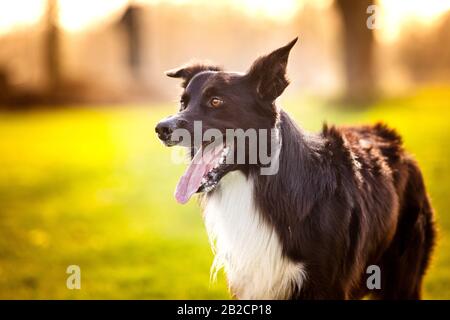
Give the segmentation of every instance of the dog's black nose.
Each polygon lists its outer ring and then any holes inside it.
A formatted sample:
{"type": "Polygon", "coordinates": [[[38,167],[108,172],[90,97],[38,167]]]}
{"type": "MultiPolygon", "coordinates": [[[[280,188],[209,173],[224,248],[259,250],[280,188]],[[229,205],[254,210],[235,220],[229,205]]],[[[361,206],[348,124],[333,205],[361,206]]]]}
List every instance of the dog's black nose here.
{"type": "Polygon", "coordinates": [[[170,139],[171,135],[174,130],[176,125],[174,121],[170,119],[166,119],[158,123],[155,129],[155,131],[158,135],[159,139],[163,141],[171,140],[170,139]]]}

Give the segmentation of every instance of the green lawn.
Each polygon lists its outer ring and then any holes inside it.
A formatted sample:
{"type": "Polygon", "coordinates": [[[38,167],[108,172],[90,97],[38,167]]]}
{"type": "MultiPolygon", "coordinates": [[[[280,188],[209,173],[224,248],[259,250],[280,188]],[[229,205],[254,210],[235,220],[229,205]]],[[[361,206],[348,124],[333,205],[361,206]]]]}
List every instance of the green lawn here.
{"type": "MultiPolygon", "coordinates": [[[[174,187],[184,168],[183,164],[172,164],[171,149],[164,148],[156,139],[153,128],[157,120],[174,111],[175,106],[161,106],[149,108],[127,106],[122,108],[69,109],[0,115],[0,298],[62,299],[103,298],[121,299],[184,298],[200,299],[229,298],[222,274],[216,284],[209,284],[209,272],[212,256],[198,207],[194,200],[185,206],[177,204],[173,197],[174,187]],[[67,290],[65,269],[72,264],[80,265],[82,274],[81,290],[67,290]]],[[[450,90],[444,88],[424,90],[409,97],[385,100],[368,109],[360,111],[338,110],[312,99],[285,101],[285,107],[306,129],[317,130],[325,120],[330,123],[361,123],[382,120],[394,127],[403,135],[407,148],[415,155],[423,169],[429,191],[437,214],[440,231],[439,243],[425,286],[425,298],[450,299],[450,198],[450,133],[448,124],[450,116],[450,90]]]]}

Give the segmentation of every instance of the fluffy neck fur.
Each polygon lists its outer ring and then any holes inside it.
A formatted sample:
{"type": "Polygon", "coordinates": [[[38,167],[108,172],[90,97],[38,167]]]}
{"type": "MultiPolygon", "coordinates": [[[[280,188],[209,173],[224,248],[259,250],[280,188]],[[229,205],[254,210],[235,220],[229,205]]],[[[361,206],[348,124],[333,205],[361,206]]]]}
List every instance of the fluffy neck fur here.
{"type": "Polygon", "coordinates": [[[278,235],[272,225],[266,223],[256,208],[254,201],[253,186],[253,181],[241,172],[237,171],[228,174],[222,180],[219,188],[207,201],[205,208],[205,222],[210,240],[215,252],[215,258],[212,268],[213,278],[219,269],[224,268],[232,294],[238,299],[286,299],[291,297],[294,291],[300,288],[305,277],[304,269],[302,264],[293,262],[284,255],[278,235]]]}
{"type": "MultiPolygon", "coordinates": [[[[280,118],[280,129],[283,143],[279,157],[280,165],[278,174],[269,176],[261,176],[258,168],[249,169],[246,175],[240,171],[228,173],[222,180],[217,190],[205,200],[205,222],[211,243],[216,255],[212,270],[213,277],[219,269],[224,268],[233,294],[239,299],[289,299],[299,291],[306,276],[305,265],[299,260],[294,260],[286,254],[286,248],[277,228],[283,219],[288,222],[287,226],[291,232],[289,210],[284,211],[283,206],[289,206],[292,201],[297,201],[290,189],[297,190],[302,184],[311,179],[314,172],[303,171],[302,164],[313,161],[311,154],[321,141],[312,140],[307,144],[303,134],[283,111],[280,118]],[[300,175],[291,174],[298,171],[300,175]],[[285,177],[291,177],[288,182],[285,177]],[[295,158],[294,162],[287,161],[295,158]]],[[[307,194],[303,197],[313,196],[307,194]]]]}

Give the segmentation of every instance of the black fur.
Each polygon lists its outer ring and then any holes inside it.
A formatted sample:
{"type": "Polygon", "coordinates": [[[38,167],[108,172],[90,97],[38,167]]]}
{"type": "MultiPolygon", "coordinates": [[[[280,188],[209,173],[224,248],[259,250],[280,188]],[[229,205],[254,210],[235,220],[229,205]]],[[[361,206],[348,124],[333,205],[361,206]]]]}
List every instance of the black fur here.
{"type": "Polygon", "coordinates": [[[182,78],[184,90],[180,113],[161,122],[156,129],[160,138],[166,141],[170,140],[170,129],[167,134],[166,128],[181,127],[191,130],[193,120],[202,120],[205,128],[217,128],[223,132],[227,128],[256,129],[278,127],[282,138],[279,170],[276,175],[261,176],[258,164],[230,165],[226,171],[240,170],[254,179],[255,203],[266,222],[275,228],[286,256],[305,265],[307,278],[303,286],[294,291],[293,299],[359,299],[370,293],[377,299],[420,299],[423,276],[428,266],[435,239],[435,230],[432,210],[419,167],[403,149],[400,135],[382,124],[371,126],[337,128],[333,126],[325,126],[319,134],[309,134],[302,131],[285,112],[277,109],[274,101],[287,87],[286,69],[289,52],[295,43],[296,39],[287,45],[257,60],[246,74],[227,73],[215,66],[193,65],[170,72],[169,76],[182,78]],[[382,273],[382,289],[369,292],[366,287],[366,268],[370,265],[379,265],[382,273]],[[208,101],[213,96],[220,96],[224,103],[219,109],[209,108],[208,101]]]}
{"type": "Polygon", "coordinates": [[[276,228],[283,244],[285,254],[295,261],[304,262],[308,273],[307,282],[293,298],[310,299],[360,299],[367,293],[365,272],[368,265],[379,265],[382,272],[382,289],[373,291],[376,298],[389,299],[420,299],[422,278],[427,267],[435,237],[432,212],[419,169],[416,164],[402,149],[400,136],[380,123],[372,127],[343,128],[325,127],[320,135],[308,136],[299,129],[283,111],[280,120],[283,143],[280,159],[280,170],[276,176],[260,176],[255,170],[251,173],[255,179],[255,200],[268,222],[276,228]]]}

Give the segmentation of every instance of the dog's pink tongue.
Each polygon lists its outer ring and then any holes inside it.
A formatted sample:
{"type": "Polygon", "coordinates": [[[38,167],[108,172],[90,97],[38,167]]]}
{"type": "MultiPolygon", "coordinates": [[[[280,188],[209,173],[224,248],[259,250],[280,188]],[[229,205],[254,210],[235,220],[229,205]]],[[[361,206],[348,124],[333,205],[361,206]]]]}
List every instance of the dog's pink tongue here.
{"type": "Polygon", "coordinates": [[[184,174],[180,179],[176,187],[175,193],[175,197],[178,202],[184,205],[190,198],[200,187],[203,176],[214,167],[215,163],[219,160],[221,153],[222,147],[217,147],[213,148],[209,147],[203,153],[203,148],[200,148],[197,152],[186,170],[184,174]]]}

